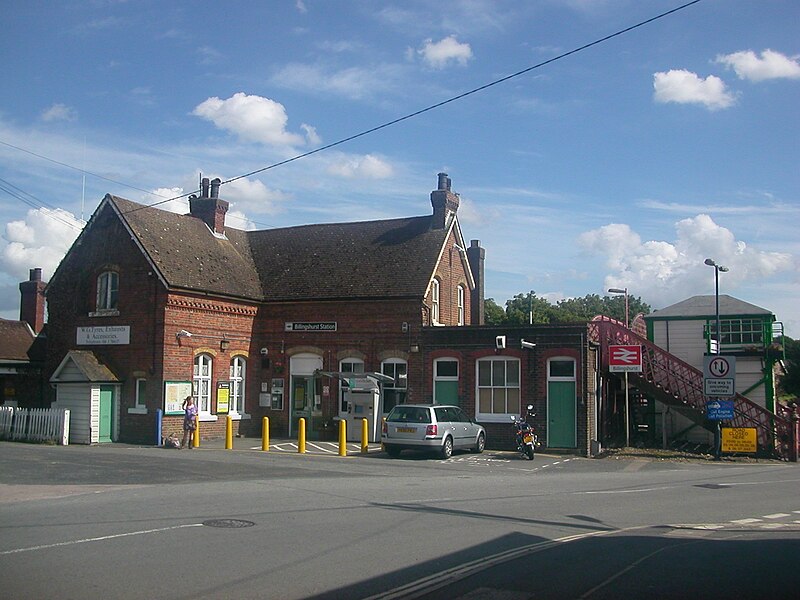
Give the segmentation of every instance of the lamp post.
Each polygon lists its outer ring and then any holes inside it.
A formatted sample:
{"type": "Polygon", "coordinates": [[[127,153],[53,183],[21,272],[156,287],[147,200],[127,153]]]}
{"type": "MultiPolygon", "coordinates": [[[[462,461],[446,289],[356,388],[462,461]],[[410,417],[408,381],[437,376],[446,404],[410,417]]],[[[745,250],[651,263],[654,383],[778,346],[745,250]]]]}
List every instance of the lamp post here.
{"type": "MultiPolygon", "coordinates": [[[[715,333],[716,343],[715,354],[721,354],[721,325],[719,303],[719,273],[730,271],[727,267],[720,265],[710,258],[706,258],[703,264],[713,267],[715,271],[715,333]]],[[[718,419],[715,431],[715,458],[719,460],[721,452],[721,427],[720,422],[718,419]]]]}
{"type": "MultiPolygon", "coordinates": [[[[624,376],[625,398],[625,412],[624,417],[625,433],[626,447],[630,447],[629,404],[628,372],[625,371],[624,376]]],[[[607,293],[618,294],[624,294],[625,300],[625,326],[627,330],[629,327],[629,310],[628,289],[627,288],[609,288],[607,293]]]]}

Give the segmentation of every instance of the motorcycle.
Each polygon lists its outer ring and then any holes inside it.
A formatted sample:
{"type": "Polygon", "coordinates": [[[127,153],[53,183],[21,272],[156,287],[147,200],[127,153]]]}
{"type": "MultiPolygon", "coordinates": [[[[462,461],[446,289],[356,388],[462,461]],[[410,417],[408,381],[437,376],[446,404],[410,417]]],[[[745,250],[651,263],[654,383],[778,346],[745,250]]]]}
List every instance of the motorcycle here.
{"type": "Polygon", "coordinates": [[[534,460],[535,449],[538,445],[538,439],[533,426],[526,421],[530,417],[534,417],[533,405],[526,406],[526,414],[524,418],[514,415],[511,416],[517,447],[518,451],[529,460],[534,460]]]}

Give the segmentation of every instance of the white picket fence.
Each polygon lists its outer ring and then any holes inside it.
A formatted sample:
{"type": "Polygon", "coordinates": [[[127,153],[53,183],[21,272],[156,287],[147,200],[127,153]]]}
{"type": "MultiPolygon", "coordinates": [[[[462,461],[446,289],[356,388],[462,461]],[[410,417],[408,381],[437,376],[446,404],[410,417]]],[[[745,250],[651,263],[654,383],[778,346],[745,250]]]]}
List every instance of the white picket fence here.
{"type": "Polygon", "coordinates": [[[69,429],[70,413],[69,409],[41,408],[30,409],[0,406],[0,439],[4,439],[16,441],[54,442],[60,445],[69,445],[69,429]]]}

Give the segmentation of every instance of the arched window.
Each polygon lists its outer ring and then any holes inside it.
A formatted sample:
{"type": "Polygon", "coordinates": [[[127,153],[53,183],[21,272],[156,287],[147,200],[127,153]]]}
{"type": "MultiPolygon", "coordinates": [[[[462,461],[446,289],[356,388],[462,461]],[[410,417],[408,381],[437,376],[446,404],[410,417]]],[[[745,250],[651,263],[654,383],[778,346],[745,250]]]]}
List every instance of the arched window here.
{"type": "Polygon", "coordinates": [[[382,362],[381,369],[382,373],[394,379],[393,383],[385,383],[383,386],[383,414],[388,413],[396,404],[403,404],[406,402],[407,384],[407,362],[401,359],[388,359],[382,362]]]}
{"type": "Polygon", "coordinates": [[[193,382],[193,392],[199,412],[209,414],[211,410],[211,393],[212,371],[212,357],[207,354],[198,354],[194,359],[193,382]]]}
{"type": "Polygon", "coordinates": [[[245,392],[246,370],[246,359],[242,356],[234,356],[231,360],[229,376],[231,388],[230,389],[230,412],[236,414],[243,414],[245,411],[245,392]]]}
{"type": "Polygon", "coordinates": [[[97,287],[96,310],[99,311],[117,310],[118,292],[118,274],[113,271],[105,271],[98,276],[97,281],[97,287]]]}
{"type": "Polygon", "coordinates": [[[438,280],[434,278],[431,284],[431,312],[432,324],[435,324],[439,323],[440,315],[440,286],[438,280]]]}
{"type": "MultiPolygon", "coordinates": [[[[339,362],[339,371],[343,374],[364,374],[364,361],[356,358],[349,358],[339,362]]],[[[340,404],[339,414],[342,416],[346,415],[348,410],[348,404],[345,398],[345,387],[340,383],[339,388],[340,404]]]]}
{"type": "Polygon", "coordinates": [[[457,323],[458,326],[463,326],[465,323],[465,290],[463,285],[459,285],[457,288],[457,308],[458,312],[457,323]]]}

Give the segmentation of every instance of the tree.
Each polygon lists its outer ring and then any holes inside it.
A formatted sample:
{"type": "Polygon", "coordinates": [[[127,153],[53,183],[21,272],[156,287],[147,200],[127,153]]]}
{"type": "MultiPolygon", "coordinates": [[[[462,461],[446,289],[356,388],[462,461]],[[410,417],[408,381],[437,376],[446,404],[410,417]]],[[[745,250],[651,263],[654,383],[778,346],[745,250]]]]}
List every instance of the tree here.
{"type": "Polygon", "coordinates": [[[786,374],[780,378],[779,385],[782,395],[787,397],[787,399],[800,397],[800,341],[788,337],[784,337],[784,350],[786,358],[786,374]]]}
{"type": "MultiPolygon", "coordinates": [[[[574,298],[560,301],[553,305],[546,299],[537,297],[535,292],[517,294],[505,303],[505,309],[501,308],[492,298],[485,300],[485,323],[491,325],[528,325],[532,320],[533,324],[579,323],[589,321],[598,315],[608,316],[621,322],[625,321],[625,299],[623,295],[605,296],[591,294],[581,298],[574,298]]],[[[650,306],[637,297],[628,296],[630,321],[639,313],[648,314],[652,311],[650,306]]]]}
{"type": "Polygon", "coordinates": [[[489,298],[484,301],[484,322],[488,325],[503,325],[505,322],[505,311],[499,306],[496,303],[493,298],[489,298]]]}

